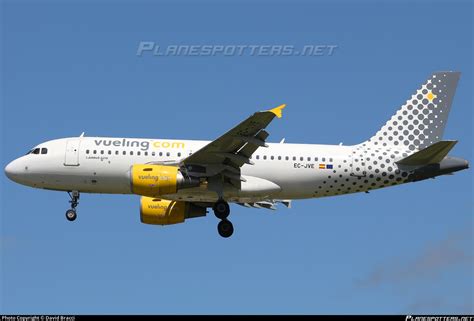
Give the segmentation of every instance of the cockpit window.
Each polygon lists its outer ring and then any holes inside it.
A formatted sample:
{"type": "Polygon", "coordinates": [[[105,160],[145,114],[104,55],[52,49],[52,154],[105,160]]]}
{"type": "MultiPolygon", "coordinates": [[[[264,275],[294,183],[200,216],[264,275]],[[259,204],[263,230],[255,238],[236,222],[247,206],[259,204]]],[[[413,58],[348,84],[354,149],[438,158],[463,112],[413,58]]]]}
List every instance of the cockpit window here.
{"type": "Polygon", "coordinates": [[[48,153],[48,149],[46,148],[35,148],[33,149],[32,149],[26,153],[26,155],[31,154],[46,154],[48,153]]]}

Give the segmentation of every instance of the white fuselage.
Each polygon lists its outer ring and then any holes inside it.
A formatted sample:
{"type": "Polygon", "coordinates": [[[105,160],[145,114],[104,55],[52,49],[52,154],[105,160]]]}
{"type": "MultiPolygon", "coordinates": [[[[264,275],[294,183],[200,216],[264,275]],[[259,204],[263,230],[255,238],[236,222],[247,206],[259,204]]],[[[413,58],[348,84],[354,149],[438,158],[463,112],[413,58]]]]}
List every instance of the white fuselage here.
{"type": "MultiPolygon", "coordinates": [[[[405,156],[407,151],[402,149],[386,148],[382,149],[368,148],[361,145],[348,146],[305,144],[269,143],[267,147],[260,147],[251,158],[253,165],[244,165],[241,169],[241,176],[248,179],[242,183],[242,192],[231,188],[225,190],[225,199],[231,202],[245,202],[272,199],[298,199],[337,195],[363,191],[406,182],[409,172],[399,170],[395,162],[405,156]],[[276,184],[279,188],[268,193],[258,191],[259,186],[267,181],[271,184],[276,184]]],[[[96,193],[131,194],[130,170],[132,165],[151,163],[155,162],[169,164],[177,163],[209,143],[209,141],[113,138],[103,137],[76,137],[49,141],[36,146],[32,151],[39,148],[38,154],[30,153],[15,160],[6,167],[5,171],[12,180],[22,184],[34,187],[54,190],[96,193]],[[42,154],[41,150],[47,148],[46,153],[42,154]]],[[[180,190],[175,194],[165,196],[169,199],[198,202],[214,202],[217,198],[217,194],[202,187],[196,187],[180,190]]]]}

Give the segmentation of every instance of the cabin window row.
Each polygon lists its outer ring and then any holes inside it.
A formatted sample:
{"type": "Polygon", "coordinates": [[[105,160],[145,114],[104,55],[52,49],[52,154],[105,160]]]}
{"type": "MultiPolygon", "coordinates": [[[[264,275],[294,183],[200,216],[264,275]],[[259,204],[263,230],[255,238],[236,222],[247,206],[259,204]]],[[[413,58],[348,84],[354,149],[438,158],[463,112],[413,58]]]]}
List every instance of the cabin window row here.
{"type": "MultiPolygon", "coordinates": [[[[101,150],[91,150],[87,149],[85,154],[102,155],[129,155],[134,156],[132,155],[141,156],[157,156],[161,157],[165,156],[170,157],[172,153],[168,152],[164,153],[165,152],[159,152],[151,151],[153,152],[143,151],[124,151],[114,150],[116,151],[108,150],[109,151],[101,150]]],[[[304,161],[306,158],[306,161],[320,161],[325,162],[327,157],[318,158],[320,157],[306,157],[300,156],[299,158],[295,156],[289,157],[291,156],[278,156],[256,155],[254,159],[261,160],[259,159],[266,160],[284,160],[288,161],[291,159],[294,161],[304,161]]],[[[177,157],[181,157],[181,152],[177,152],[177,157]]],[[[328,158],[328,162],[333,162],[333,158],[328,158]]],[[[193,155],[190,152],[189,155],[193,155]]],[[[250,157],[251,159],[254,157],[250,157]]]]}
{"type": "MultiPolygon", "coordinates": [[[[270,160],[276,160],[274,159],[281,160],[285,159],[283,160],[289,161],[291,156],[269,156],[265,155],[261,156],[256,154],[255,159],[259,160],[261,159],[265,160],[269,159],[270,160]]],[[[293,161],[297,161],[299,159],[299,161],[306,161],[312,161],[313,159],[312,157],[305,157],[301,156],[298,158],[297,156],[292,156],[291,158],[293,161]]],[[[320,161],[325,162],[327,158],[328,162],[333,162],[333,159],[331,158],[322,157],[320,160],[319,157],[314,157],[314,162],[315,161],[320,161]]]]}
{"type": "MultiPolygon", "coordinates": [[[[124,155],[151,156],[160,156],[158,157],[167,156],[167,157],[172,156],[170,152],[163,153],[165,152],[161,152],[135,151],[122,151],[116,150],[114,151],[110,150],[106,151],[102,150],[91,150],[87,149],[85,154],[102,155],[124,155]]],[[[181,157],[181,152],[177,152],[177,157],[181,157]]]]}

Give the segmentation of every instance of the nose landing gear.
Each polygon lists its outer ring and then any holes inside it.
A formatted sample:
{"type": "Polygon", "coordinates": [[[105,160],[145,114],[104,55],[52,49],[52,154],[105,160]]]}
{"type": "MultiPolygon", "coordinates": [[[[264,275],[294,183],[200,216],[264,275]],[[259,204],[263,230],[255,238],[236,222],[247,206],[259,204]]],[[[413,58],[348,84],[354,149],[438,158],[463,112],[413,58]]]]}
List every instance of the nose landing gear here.
{"type": "Polygon", "coordinates": [[[68,209],[66,212],[66,219],[69,221],[74,221],[77,217],[76,208],[79,202],[80,195],[79,191],[71,191],[73,192],[68,192],[69,197],[70,195],[71,200],[69,201],[71,205],[71,209],[68,209]]]}
{"type": "Polygon", "coordinates": [[[69,209],[68,211],[67,209],[65,216],[66,214],[66,219],[69,221],[73,221],[77,218],[77,214],[75,210],[76,209],[69,209]]]}
{"type": "Polygon", "coordinates": [[[227,219],[230,213],[230,208],[228,203],[221,199],[214,204],[213,208],[215,216],[221,220],[218,225],[218,231],[219,235],[225,238],[226,238],[230,237],[233,233],[233,226],[231,222],[227,219]]]}

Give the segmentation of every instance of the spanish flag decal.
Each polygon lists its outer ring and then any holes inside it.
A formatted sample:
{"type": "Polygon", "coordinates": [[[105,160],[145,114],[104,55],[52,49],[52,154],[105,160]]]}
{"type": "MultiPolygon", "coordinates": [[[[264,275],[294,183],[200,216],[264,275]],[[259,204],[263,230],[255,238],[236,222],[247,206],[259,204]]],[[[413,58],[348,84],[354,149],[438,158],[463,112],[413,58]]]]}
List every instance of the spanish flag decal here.
{"type": "Polygon", "coordinates": [[[333,169],[333,165],[331,164],[319,164],[319,169],[333,169]]]}

